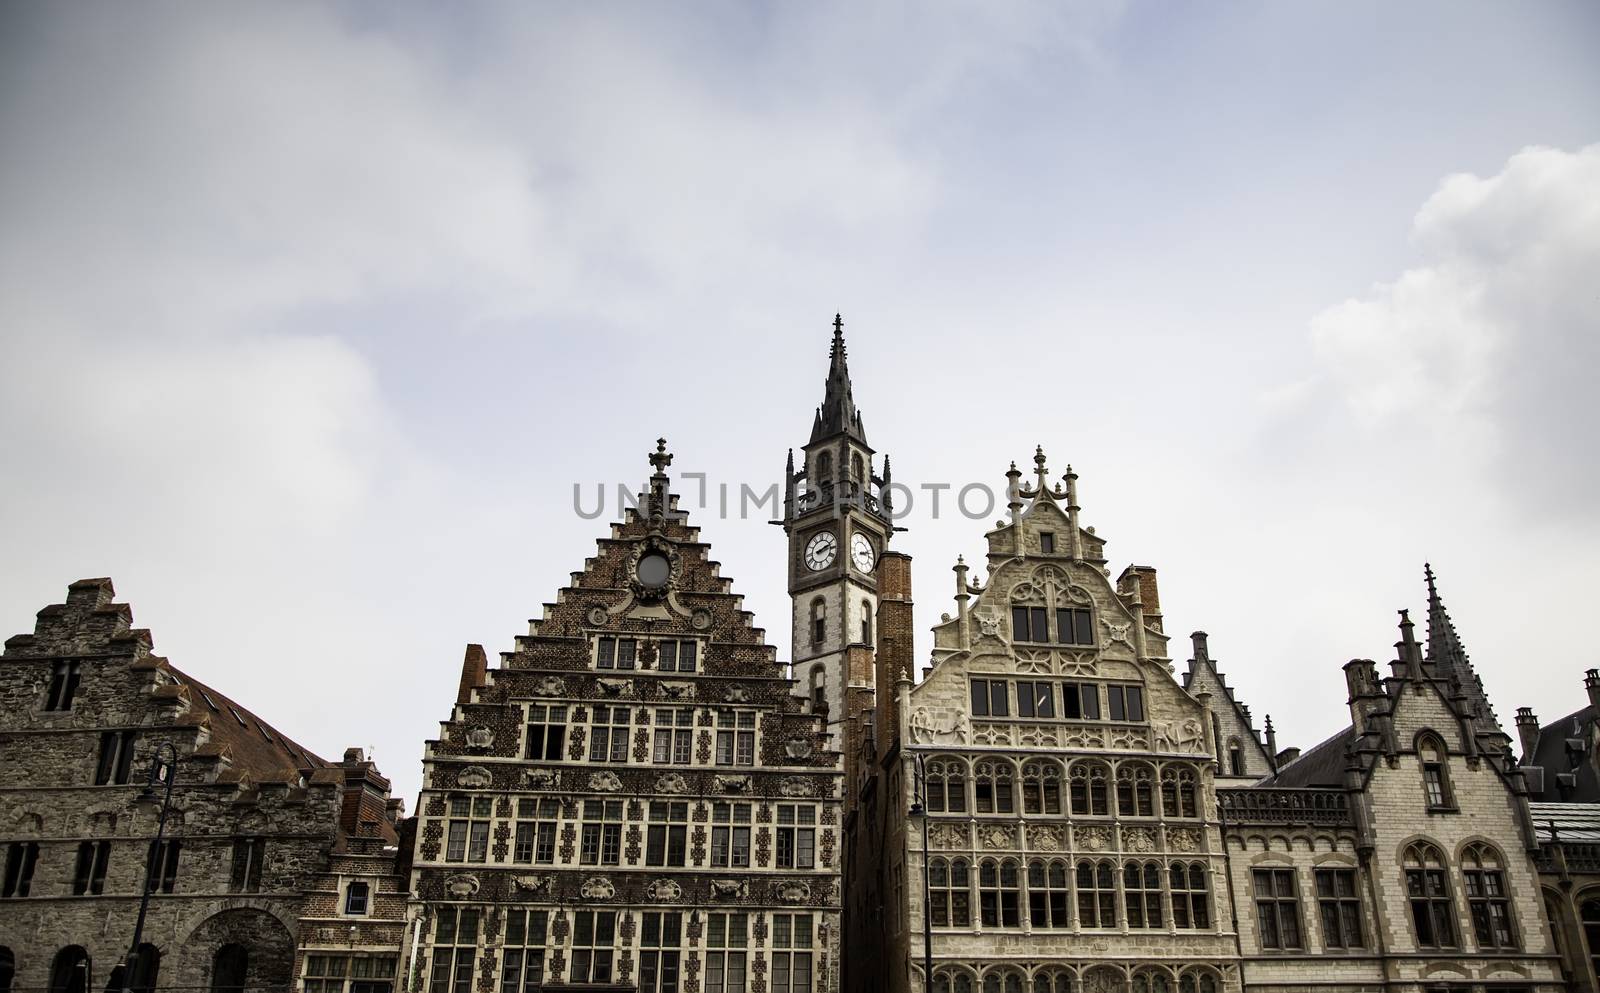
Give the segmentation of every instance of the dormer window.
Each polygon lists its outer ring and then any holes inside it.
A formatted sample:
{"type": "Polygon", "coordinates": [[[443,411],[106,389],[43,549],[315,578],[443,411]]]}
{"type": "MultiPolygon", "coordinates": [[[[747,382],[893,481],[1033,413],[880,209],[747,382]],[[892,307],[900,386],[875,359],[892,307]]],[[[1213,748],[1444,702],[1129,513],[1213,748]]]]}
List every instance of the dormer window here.
{"type": "Polygon", "coordinates": [[[365,916],[368,912],[370,890],[368,882],[354,881],[347,886],[344,914],[354,916],[365,916]]]}
{"type": "Polygon", "coordinates": [[[1039,533],[1040,549],[1041,553],[1046,554],[1051,554],[1055,552],[1055,536],[1053,532],[1046,532],[1042,531],[1039,533]]]}

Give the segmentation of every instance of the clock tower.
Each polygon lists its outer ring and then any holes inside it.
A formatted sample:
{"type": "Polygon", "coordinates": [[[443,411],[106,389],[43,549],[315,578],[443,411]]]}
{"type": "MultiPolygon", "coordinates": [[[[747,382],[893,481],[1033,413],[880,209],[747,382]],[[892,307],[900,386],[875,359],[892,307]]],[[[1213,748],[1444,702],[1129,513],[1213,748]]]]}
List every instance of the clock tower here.
{"type": "Polygon", "coordinates": [[[841,724],[872,704],[878,594],[877,565],[893,533],[889,459],[883,458],[881,475],[874,472],[874,456],[853,398],[840,316],[836,317],[823,403],[817,408],[799,469],[792,449],[787,462],[783,525],[788,537],[788,585],[792,603],[792,658],[796,693],[807,699],[813,712],[826,715],[833,743],[838,744],[841,724]]]}

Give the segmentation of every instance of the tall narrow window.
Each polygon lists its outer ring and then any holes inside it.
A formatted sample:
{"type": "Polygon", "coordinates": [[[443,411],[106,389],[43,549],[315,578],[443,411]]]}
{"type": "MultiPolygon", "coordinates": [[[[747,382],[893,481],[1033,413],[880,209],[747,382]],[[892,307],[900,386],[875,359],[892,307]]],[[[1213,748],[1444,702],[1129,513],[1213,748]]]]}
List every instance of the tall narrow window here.
{"type": "Polygon", "coordinates": [[[62,949],[57,953],[52,963],[50,984],[49,993],[88,993],[92,985],[91,968],[92,963],[89,954],[82,946],[72,945],[62,949]]]}
{"type": "MultiPolygon", "coordinates": [[[[711,841],[711,866],[715,868],[746,868],[750,866],[752,809],[751,803],[713,803],[711,841]]],[[[782,834],[780,830],[779,851],[781,856],[783,851],[782,834]]],[[[792,857],[789,867],[793,868],[792,857]]]]}
{"type": "Polygon", "coordinates": [[[1192,818],[1197,816],[1195,777],[1189,769],[1166,768],[1161,772],[1161,787],[1163,816],[1169,818],[1192,818]]]}
{"type": "Polygon", "coordinates": [[[1318,905],[1324,944],[1327,949],[1357,949],[1365,946],[1357,884],[1356,870],[1344,868],[1323,868],[1315,871],[1318,905]]]}
{"type": "Polygon", "coordinates": [[[1026,718],[1036,718],[1051,719],[1055,718],[1055,686],[1053,682],[1019,680],[1016,685],[1018,716],[1026,718]]]}
{"type": "Polygon", "coordinates": [[[1062,707],[1062,716],[1071,719],[1098,720],[1101,716],[1098,685],[1090,683],[1065,683],[1061,685],[1062,707]]]}
{"type": "Polygon", "coordinates": [[[1426,802],[1430,810],[1451,810],[1455,807],[1448,776],[1447,753],[1441,741],[1430,733],[1419,737],[1417,748],[1422,773],[1426,802]]]}
{"type": "Polygon", "coordinates": [[[1124,891],[1128,928],[1158,929],[1164,927],[1164,916],[1162,910],[1162,872],[1159,864],[1152,862],[1145,863],[1129,862],[1124,867],[1124,891]]]}
{"type": "Polygon", "coordinates": [[[1034,928],[1053,928],[1058,929],[1070,927],[1068,875],[1067,863],[1059,860],[1049,861],[1034,859],[1028,864],[1028,882],[1030,921],[1034,928]]]}
{"type": "Polygon", "coordinates": [[[1055,762],[1034,760],[1026,764],[1022,772],[1023,813],[1059,815],[1062,811],[1061,798],[1061,769],[1055,762]]]}
{"type": "Polygon", "coordinates": [[[704,993],[745,993],[748,970],[749,923],[747,913],[711,913],[707,915],[704,993]]]}
{"type": "Polygon", "coordinates": [[[1252,872],[1260,942],[1262,949],[1291,950],[1303,948],[1298,905],[1298,896],[1293,869],[1257,869],[1252,872]]]}
{"type": "Polygon", "coordinates": [[[976,811],[980,813],[1013,813],[1014,809],[1012,770],[1008,763],[997,761],[979,763],[975,771],[975,785],[976,811]]]}
{"type": "Polygon", "coordinates": [[[1039,532],[1040,550],[1042,554],[1053,554],[1055,551],[1055,533],[1044,531],[1039,532]]]}
{"type": "Polygon", "coordinates": [[[1115,721],[1140,722],[1144,720],[1144,713],[1142,699],[1142,688],[1134,685],[1109,685],[1107,689],[1109,719],[1115,721]]]}
{"type": "Polygon", "coordinates": [[[753,711],[742,711],[722,710],[717,713],[716,752],[716,764],[747,766],[754,764],[756,715],[753,711]]]}
{"type": "Polygon", "coordinates": [[[73,884],[73,895],[97,895],[103,892],[104,882],[110,851],[110,841],[86,841],[79,844],[73,884]]]}
{"type": "Polygon", "coordinates": [[[679,986],[682,926],[682,912],[645,912],[642,916],[639,986],[640,993],[678,993],[679,986]]]}
{"type": "Polygon", "coordinates": [[[1600,975],[1600,899],[1588,899],[1583,902],[1580,908],[1580,917],[1591,969],[1600,975]]]}
{"type": "Polygon", "coordinates": [[[473,908],[441,907],[438,912],[435,928],[429,993],[472,993],[476,959],[479,923],[479,911],[473,908]]]}
{"type": "Polygon", "coordinates": [[[681,801],[650,801],[648,809],[649,823],[646,834],[646,865],[651,866],[668,866],[683,867],[685,863],[688,811],[688,803],[681,801]]]}
{"type": "Polygon", "coordinates": [[[979,867],[980,916],[985,927],[1020,927],[1020,876],[1018,863],[1012,859],[999,860],[985,859],[979,867]]]}
{"type": "Polygon", "coordinates": [[[858,482],[862,481],[864,477],[863,461],[858,453],[852,453],[850,463],[852,480],[858,482]]]}
{"type": "Polygon", "coordinates": [[[780,804],[777,808],[777,868],[810,869],[815,867],[816,808],[808,804],[780,804]]]}
{"type": "Polygon", "coordinates": [[[446,852],[446,861],[457,862],[486,862],[494,801],[489,796],[450,796],[450,818],[448,825],[446,852]]]}
{"type": "Polygon", "coordinates": [[[813,935],[814,931],[812,915],[775,913],[772,917],[773,944],[770,993],[813,993],[813,935]]]}
{"type": "Polygon", "coordinates": [[[932,762],[927,765],[926,792],[926,806],[930,812],[964,812],[966,808],[966,796],[963,766],[956,760],[945,762],[932,762]]]}
{"type": "Polygon", "coordinates": [[[44,710],[50,711],[65,711],[70,709],[81,678],[81,670],[80,663],[76,661],[58,661],[52,664],[51,678],[48,686],[44,710]]]}
{"type": "Polygon", "coordinates": [[[36,842],[12,842],[7,847],[5,871],[3,885],[0,885],[0,897],[27,897],[31,889],[31,882],[38,855],[38,846],[36,842]]]}
{"type": "Polygon", "coordinates": [[[1152,773],[1148,766],[1123,763],[1118,766],[1116,774],[1116,786],[1118,815],[1125,817],[1149,817],[1154,815],[1152,773]]]}
{"type": "Polygon", "coordinates": [[[968,927],[971,920],[971,885],[969,863],[963,858],[948,859],[935,856],[929,864],[930,906],[930,920],[934,927],[968,927]]]}
{"type": "MultiPolygon", "coordinates": [[[[135,953],[132,976],[127,988],[134,993],[153,993],[157,986],[161,957],[160,951],[153,945],[148,943],[141,943],[135,953]]],[[[0,984],[0,989],[6,988],[4,984],[0,984]]]]}
{"type": "Polygon", "coordinates": [[[593,763],[605,762],[625,764],[631,735],[631,710],[626,706],[614,706],[596,705],[592,710],[591,717],[589,761],[593,763]]]}
{"type": "Polygon", "coordinates": [[[1079,926],[1085,928],[1112,928],[1117,926],[1116,903],[1116,883],[1112,863],[1106,859],[1097,863],[1086,859],[1078,862],[1076,876],[1079,926]]]}
{"type": "Polygon", "coordinates": [[[1191,864],[1173,863],[1169,869],[1169,878],[1172,895],[1172,912],[1175,926],[1184,929],[1208,929],[1210,925],[1210,904],[1205,863],[1196,862],[1191,864]]]}
{"type": "Polygon", "coordinates": [[[150,873],[148,882],[149,892],[173,893],[181,850],[181,839],[167,839],[159,844],[151,842],[149,856],[150,873]]]}
{"type": "Polygon", "coordinates": [[[826,601],[820,596],[812,600],[810,608],[811,634],[811,644],[813,649],[821,649],[826,639],[826,601]]]}
{"type": "Polygon", "coordinates": [[[134,747],[135,733],[131,730],[102,732],[95,778],[95,785],[124,784],[129,783],[134,747]]]}
{"type": "Polygon", "coordinates": [[[528,723],[526,757],[530,759],[549,761],[560,761],[563,757],[567,718],[567,708],[562,706],[531,705],[528,710],[528,723]]]}
{"type": "Polygon", "coordinates": [[[1455,948],[1458,944],[1449,888],[1442,857],[1438,849],[1431,844],[1419,843],[1408,846],[1403,861],[1408,900],[1418,945],[1425,948],[1455,948]]]}
{"type": "Polygon", "coordinates": [[[657,710],[654,715],[655,723],[653,761],[658,764],[674,764],[685,765],[691,763],[694,710],[687,708],[672,710],[657,710]]]}
{"type": "Polygon", "coordinates": [[[572,984],[589,983],[598,984],[611,982],[615,953],[616,911],[579,910],[575,914],[568,982],[572,984]]]}
{"type": "Polygon", "coordinates": [[[861,603],[861,643],[868,645],[873,645],[873,626],[872,609],[870,601],[863,599],[861,603]]]}
{"type": "Polygon", "coordinates": [[[1106,768],[1099,763],[1079,761],[1073,764],[1069,772],[1069,792],[1071,813],[1080,816],[1108,816],[1109,810],[1106,768]]]}
{"type": "Polygon", "coordinates": [[[1518,945],[1512,921],[1502,862],[1498,853],[1487,845],[1474,844],[1467,847],[1462,858],[1462,874],[1476,940],[1480,950],[1497,949],[1516,949],[1518,945]]]}
{"type": "Polygon", "coordinates": [[[623,800],[586,799],[583,803],[583,820],[580,839],[580,863],[584,865],[603,865],[614,866],[620,864],[620,847],[623,813],[623,800]]]}
{"type": "Polygon", "coordinates": [[[517,863],[551,864],[554,860],[557,826],[560,810],[560,802],[552,798],[520,798],[517,802],[517,813],[513,849],[513,861],[517,863]]]}
{"type": "Polygon", "coordinates": [[[1243,751],[1238,739],[1231,739],[1228,746],[1228,763],[1230,774],[1237,777],[1245,776],[1245,761],[1243,751]]]}
{"type": "Polygon", "coordinates": [[[818,454],[817,483],[822,484],[832,484],[833,468],[832,456],[830,452],[825,451],[818,454]]]}
{"type": "Polygon", "coordinates": [[[544,982],[545,955],[548,931],[548,910],[511,909],[506,916],[506,933],[503,952],[500,993],[538,993],[544,982]]]}
{"type": "Polygon", "coordinates": [[[230,884],[231,890],[237,892],[255,892],[260,889],[263,864],[265,859],[265,838],[238,838],[233,843],[231,863],[230,884]]]}
{"type": "Polygon", "coordinates": [[[1062,644],[1087,646],[1094,644],[1094,637],[1091,611],[1086,608],[1057,608],[1057,616],[1058,642],[1062,644]]]}
{"type": "Polygon", "coordinates": [[[358,916],[364,916],[369,912],[370,896],[370,884],[364,881],[352,881],[347,887],[344,911],[345,915],[358,916]]]}

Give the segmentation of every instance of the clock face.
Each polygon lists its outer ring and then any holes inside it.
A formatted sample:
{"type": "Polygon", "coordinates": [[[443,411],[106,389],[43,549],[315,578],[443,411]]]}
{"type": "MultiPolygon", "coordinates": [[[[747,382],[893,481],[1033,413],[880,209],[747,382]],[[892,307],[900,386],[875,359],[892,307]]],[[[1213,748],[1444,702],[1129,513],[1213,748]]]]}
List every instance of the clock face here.
{"type": "Polygon", "coordinates": [[[838,549],[838,540],[833,533],[825,531],[815,534],[807,543],[804,550],[804,561],[807,567],[813,571],[817,571],[827,568],[835,559],[838,549]]]}
{"type": "Polygon", "coordinates": [[[875,550],[870,539],[860,532],[853,534],[851,544],[851,559],[856,568],[863,572],[871,572],[876,560],[875,550]]]}

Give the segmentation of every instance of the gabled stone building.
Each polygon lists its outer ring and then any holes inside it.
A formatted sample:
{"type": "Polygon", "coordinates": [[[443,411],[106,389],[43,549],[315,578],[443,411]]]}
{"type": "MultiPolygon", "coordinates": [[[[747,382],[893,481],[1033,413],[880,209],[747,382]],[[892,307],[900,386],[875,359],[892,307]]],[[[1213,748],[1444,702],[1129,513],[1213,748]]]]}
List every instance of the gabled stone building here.
{"type": "Polygon", "coordinates": [[[650,457],[654,472],[645,491],[556,598],[492,670],[481,648],[469,648],[452,714],[427,748],[411,889],[418,942],[406,988],[438,993],[528,993],[541,988],[625,989],[664,993],[825,993],[839,988],[841,769],[822,716],[809,714],[771,648],[670,492],[664,441],[650,457]]]}
{"type": "Polygon", "coordinates": [[[149,910],[131,984],[134,989],[290,990],[295,978],[295,937],[303,891],[346,834],[394,832],[387,819],[387,781],[324,761],[238,703],[154,654],[150,632],[133,627],[131,607],[116,602],[109,578],[73,582],[65,602],[41,609],[34,631],[8,639],[0,663],[0,846],[6,862],[0,893],[0,973],[11,970],[14,988],[74,993],[121,988],[148,862],[154,863],[149,910]],[[163,845],[154,850],[159,804],[140,802],[155,754],[170,742],[176,772],[163,845]]]}

